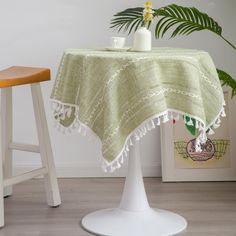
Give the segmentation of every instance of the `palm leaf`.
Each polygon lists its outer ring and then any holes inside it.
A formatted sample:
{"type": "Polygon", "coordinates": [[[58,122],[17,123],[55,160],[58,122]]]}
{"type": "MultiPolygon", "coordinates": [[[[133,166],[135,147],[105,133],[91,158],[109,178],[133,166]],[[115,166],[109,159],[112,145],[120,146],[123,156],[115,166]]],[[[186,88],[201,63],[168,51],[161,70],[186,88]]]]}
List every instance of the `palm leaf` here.
{"type": "Polygon", "coordinates": [[[139,7],[137,8],[130,8],[118,13],[113,16],[115,17],[111,20],[111,24],[110,28],[113,28],[118,30],[118,32],[122,30],[125,32],[128,31],[129,35],[132,31],[132,30],[136,31],[137,30],[139,26],[143,25],[143,10],[144,8],[139,7]]]}
{"type": "Polygon", "coordinates": [[[196,31],[209,30],[221,36],[222,32],[222,29],[219,24],[206,14],[193,7],[187,7],[179,6],[175,4],[172,4],[165,7],[156,10],[156,15],[160,18],[156,26],[155,30],[155,34],[156,38],[163,37],[166,32],[171,28],[175,27],[174,31],[172,32],[171,37],[174,37],[178,35],[188,35],[196,31]]]}
{"type": "Polygon", "coordinates": [[[185,123],[185,126],[187,129],[193,136],[196,135],[197,131],[196,126],[196,119],[192,118],[188,116],[185,117],[185,118],[187,122],[191,120],[192,120],[192,125],[190,125],[187,123],[185,123]]]}
{"type": "MultiPolygon", "coordinates": [[[[175,27],[174,31],[172,33],[171,37],[174,37],[178,35],[188,35],[192,33],[197,31],[208,30],[218,35],[227,43],[236,50],[236,46],[235,46],[222,35],[222,29],[216,21],[205,13],[201,12],[194,7],[185,7],[174,4],[165,6],[159,9],[154,9],[154,17],[159,19],[158,20],[155,30],[155,34],[156,38],[162,37],[166,34],[168,30],[175,27]]],[[[113,28],[119,31],[123,30],[124,32],[128,31],[129,35],[133,30],[136,31],[139,26],[144,26],[143,17],[143,9],[141,6],[136,8],[129,8],[114,15],[114,17],[111,21],[111,25],[110,28],[113,28]]],[[[151,23],[149,22],[148,29],[151,23]]]]}
{"type": "Polygon", "coordinates": [[[222,70],[218,69],[217,70],[217,71],[219,78],[222,83],[222,86],[226,85],[227,86],[231,87],[232,91],[231,95],[232,99],[236,94],[236,81],[228,74],[222,70]]]}

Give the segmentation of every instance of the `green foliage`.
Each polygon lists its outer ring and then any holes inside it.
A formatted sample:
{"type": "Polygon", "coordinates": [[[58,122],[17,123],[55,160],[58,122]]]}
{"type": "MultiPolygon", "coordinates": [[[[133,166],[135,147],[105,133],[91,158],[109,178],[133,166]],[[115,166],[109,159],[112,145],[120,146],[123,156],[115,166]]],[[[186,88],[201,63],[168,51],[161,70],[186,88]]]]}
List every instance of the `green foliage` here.
{"type": "Polygon", "coordinates": [[[232,91],[231,95],[232,99],[236,94],[236,81],[227,73],[222,70],[218,69],[217,70],[217,71],[219,78],[222,83],[222,86],[226,85],[227,86],[231,87],[232,91]]]}
{"type": "MultiPolygon", "coordinates": [[[[199,10],[193,7],[185,7],[179,6],[175,4],[172,4],[165,7],[158,9],[154,9],[154,17],[158,17],[158,24],[157,22],[155,33],[156,37],[163,37],[164,35],[170,28],[177,27],[172,34],[172,38],[178,35],[188,35],[193,32],[203,30],[209,30],[219,35],[222,33],[222,29],[216,21],[215,21],[205,13],[200,12],[199,10]]],[[[114,15],[114,17],[111,22],[111,28],[114,28],[118,30],[118,32],[122,30],[126,32],[130,33],[137,30],[139,26],[143,25],[143,7],[138,7],[136,8],[129,8],[114,15]]]]}
{"type": "Polygon", "coordinates": [[[188,35],[194,32],[204,30],[208,30],[221,36],[222,32],[222,28],[218,25],[219,24],[215,21],[205,13],[200,12],[199,10],[194,7],[185,7],[179,6],[175,4],[172,4],[165,7],[156,10],[156,15],[160,18],[156,26],[155,33],[155,37],[161,37],[171,28],[176,27],[171,36],[172,37],[179,35],[188,35]]]}
{"type": "Polygon", "coordinates": [[[118,13],[114,15],[114,19],[112,19],[111,24],[111,28],[114,28],[118,30],[119,33],[122,29],[124,32],[128,31],[129,35],[133,30],[135,31],[141,26],[144,24],[143,19],[143,10],[144,8],[139,7],[137,8],[130,8],[118,13]]]}
{"type": "MultiPolygon", "coordinates": [[[[169,30],[174,28],[174,29],[170,37],[174,37],[178,35],[188,35],[194,32],[198,31],[207,30],[212,32],[216,34],[224,40],[229,45],[236,50],[236,46],[235,46],[225,38],[223,37],[222,32],[222,27],[212,18],[205,13],[200,11],[194,7],[185,7],[174,4],[171,4],[166,6],[159,9],[154,9],[154,18],[157,18],[157,23],[155,29],[155,34],[156,38],[163,37],[169,30]]],[[[111,21],[111,28],[121,31],[131,33],[132,31],[136,31],[139,27],[144,25],[143,18],[143,7],[138,7],[136,8],[129,8],[114,15],[114,17],[111,21]]],[[[147,27],[149,28],[151,23],[150,21],[147,27]]]]}

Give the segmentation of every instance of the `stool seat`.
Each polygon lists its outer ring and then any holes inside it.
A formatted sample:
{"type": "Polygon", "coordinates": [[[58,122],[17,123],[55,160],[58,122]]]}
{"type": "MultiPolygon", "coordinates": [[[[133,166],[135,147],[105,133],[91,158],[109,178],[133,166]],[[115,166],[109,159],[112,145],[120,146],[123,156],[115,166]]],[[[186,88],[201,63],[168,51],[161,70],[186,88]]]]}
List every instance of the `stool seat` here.
{"type": "Polygon", "coordinates": [[[0,88],[10,87],[18,85],[29,84],[41,82],[50,80],[50,69],[44,68],[27,67],[17,66],[13,66],[11,67],[0,71],[0,88]]]}

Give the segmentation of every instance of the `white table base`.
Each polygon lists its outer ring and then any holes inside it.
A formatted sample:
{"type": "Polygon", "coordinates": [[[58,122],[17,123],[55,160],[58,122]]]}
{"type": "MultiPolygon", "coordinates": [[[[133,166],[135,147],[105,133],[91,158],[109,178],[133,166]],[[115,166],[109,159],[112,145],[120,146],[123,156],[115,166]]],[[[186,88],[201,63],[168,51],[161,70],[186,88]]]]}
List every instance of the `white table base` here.
{"type": "Polygon", "coordinates": [[[81,223],[85,230],[97,235],[108,236],[145,236],[143,235],[152,236],[168,236],[177,234],[187,228],[187,222],[183,217],[172,212],[163,210],[150,208],[148,203],[143,181],[140,159],[139,143],[137,141],[134,146],[131,148],[129,158],[129,166],[122,198],[119,208],[101,210],[89,214],[83,218],[81,223]]]}

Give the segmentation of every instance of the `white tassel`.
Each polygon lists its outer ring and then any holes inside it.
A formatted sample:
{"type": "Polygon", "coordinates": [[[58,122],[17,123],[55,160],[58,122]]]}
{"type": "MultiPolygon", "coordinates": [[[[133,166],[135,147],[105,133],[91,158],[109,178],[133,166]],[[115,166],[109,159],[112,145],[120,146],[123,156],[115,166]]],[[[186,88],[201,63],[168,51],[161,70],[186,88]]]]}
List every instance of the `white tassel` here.
{"type": "Polygon", "coordinates": [[[139,131],[139,137],[142,138],[143,137],[143,133],[140,129],[139,131]]]}
{"type": "Polygon", "coordinates": [[[140,138],[138,134],[136,132],[135,134],[135,138],[138,142],[140,139],[140,138]]]}
{"type": "Polygon", "coordinates": [[[218,118],[215,123],[218,125],[220,125],[221,121],[221,120],[222,119],[218,118]]]}
{"type": "Polygon", "coordinates": [[[224,108],[221,113],[222,118],[223,117],[226,117],[226,114],[224,108]]]}
{"type": "Polygon", "coordinates": [[[142,130],[143,136],[147,133],[147,130],[145,126],[143,126],[142,130]]]}
{"type": "Polygon", "coordinates": [[[215,129],[219,127],[220,125],[216,123],[214,123],[212,127],[215,129]]]}
{"type": "Polygon", "coordinates": [[[109,172],[108,171],[109,166],[106,165],[103,161],[102,159],[102,168],[105,173],[109,172]]]}
{"type": "Polygon", "coordinates": [[[211,135],[215,134],[215,133],[210,127],[209,130],[208,134],[211,135]]]}
{"type": "Polygon", "coordinates": [[[142,137],[145,136],[145,135],[147,131],[147,129],[145,127],[145,126],[141,128],[142,136],[142,137]]]}
{"type": "Polygon", "coordinates": [[[118,169],[122,166],[120,164],[117,160],[115,163],[115,167],[118,169]]]}
{"type": "Polygon", "coordinates": [[[197,152],[201,152],[202,151],[201,146],[201,144],[198,136],[195,140],[195,151],[197,152]]]}
{"type": "Polygon", "coordinates": [[[152,128],[150,124],[148,122],[147,124],[147,129],[149,132],[152,128]]]}
{"type": "Polygon", "coordinates": [[[199,131],[200,131],[204,130],[204,126],[200,121],[199,123],[199,131]]]}
{"type": "Polygon", "coordinates": [[[80,125],[79,126],[79,122],[75,122],[72,127],[74,129],[78,129],[80,125]]]}
{"type": "Polygon", "coordinates": [[[63,113],[64,113],[64,105],[62,105],[59,110],[58,112],[63,113]]]}
{"type": "Polygon", "coordinates": [[[124,158],[122,154],[120,158],[120,163],[123,164],[124,162],[124,158]]]}
{"type": "Polygon", "coordinates": [[[204,144],[207,140],[206,132],[204,131],[203,130],[199,136],[199,139],[201,144],[204,144]]]}
{"type": "Polygon", "coordinates": [[[63,112],[62,114],[61,112],[60,119],[61,120],[65,120],[66,116],[67,115],[63,112]]]}
{"type": "Polygon", "coordinates": [[[158,116],[156,125],[159,126],[160,126],[160,118],[158,116]]]}
{"type": "Polygon", "coordinates": [[[186,125],[187,121],[186,116],[184,116],[184,122],[186,125]]]}
{"type": "Polygon", "coordinates": [[[149,130],[149,131],[153,129],[154,127],[155,129],[155,124],[153,120],[149,120],[151,121],[148,121],[147,126],[147,130],[149,130]]]}
{"type": "Polygon", "coordinates": [[[129,142],[130,146],[133,146],[133,143],[131,138],[129,138],[129,142]]]}
{"type": "Polygon", "coordinates": [[[55,109],[54,108],[55,112],[59,113],[58,112],[62,109],[62,106],[59,104],[58,103],[55,109]]]}
{"type": "Polygon", "coordinates": [[[165,122],[169,121],[168,114],[164,114],[163,117],[163,123],[167,123],[165,122]]]}
{"type": "Polygon", "coordinates": [[[196,121],[196,129],[200,128],[199,127],[199,121],[196,121]]]}
{"type": "Polygon", "coordinates": [[[191,117],[190,119],[187,123],[187,125],[191,126],[195,126],[194,125],[191,117]]]}
{"type": "Polygon", "coordinates": [[[151,128],[154,129],[156,127],[154,122],[155,121],[151,120],[151,128]]]}
{"type": "Polygon", "coordinates": [[[66,113],[65,111],[67,118],[71,117],[72,111],[72,107],[68,107],[66,113]]]}

